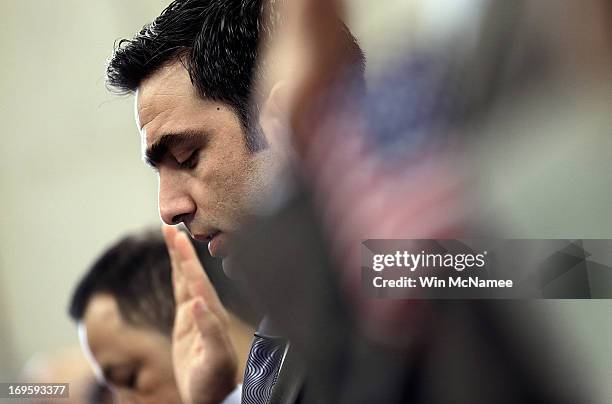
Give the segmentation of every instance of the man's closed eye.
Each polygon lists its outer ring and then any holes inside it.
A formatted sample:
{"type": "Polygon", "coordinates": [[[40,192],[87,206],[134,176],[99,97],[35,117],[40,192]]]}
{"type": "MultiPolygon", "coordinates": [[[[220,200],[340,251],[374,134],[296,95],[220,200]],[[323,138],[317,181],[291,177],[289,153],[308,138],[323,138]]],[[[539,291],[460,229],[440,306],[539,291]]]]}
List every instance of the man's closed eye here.
{"type": "Polygon", "coordinates": [[[199,150],[194,150],[185,160],[181,161],[177,160],[177,164],[179,168],[184,169],[193,169],[197,166],[199,159],[199,150]]]}

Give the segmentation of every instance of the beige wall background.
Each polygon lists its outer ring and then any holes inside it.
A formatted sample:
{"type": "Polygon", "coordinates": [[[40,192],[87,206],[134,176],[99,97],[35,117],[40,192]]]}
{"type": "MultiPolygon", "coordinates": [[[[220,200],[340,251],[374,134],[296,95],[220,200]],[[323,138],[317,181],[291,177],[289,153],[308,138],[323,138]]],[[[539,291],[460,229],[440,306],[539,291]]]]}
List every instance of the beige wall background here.
{"type": "Polygon", "coordinates": [[[75,330],[66,313],[69,296],[76,281],[102,248],[127,231],[158,222],[155,176],[140,162],[139,139],[134,122],[131,97],[115,97],[104,88],[105,59],[111,54],[114,39],[131,35],[138,28],[156,16],[167,1],[143,0],[61,0],[2,1],[0,17],[0,46],[2,57],[0,65],[0,274],[0,380],[13,380],[25,361],[35,353],[77,342],[75,330]]]}
{"type": "MultiPolygon", "coordinates": [[[[68,299],[76,281],[98,253],[108,244],[127,231],[158,223],[155,176],[140,161],[139,139],[133,120],[131,97],[115,97],[104,88],[104,64],[112,49],[114,40],[131,35],[141,26],[154,18],[169,1],[155,0],[18,0],[0,0],[3,10],[0,14],[0,209],[0,381],[13,381],[24,364],[33,354],[76,343],[76,332],[66,314],[68,299]]],[[[557,313],[558,332],[576,359],[588,364],[583,376],[594,381],[602,397],[612,397],[612,352],[607,341],[612,340],[611,301],[560,301],[544,303],[557,313]]],[[[400,18],[400,13],[387,11],[401,8],[410,16],[416,2],[396,0],[382,3],[369,0],[353,0],[352,25],[368,55],[370,68],[384,67],[383,41],[390,40],[392,46],[401,47],[401,38],[407,38],[410,20],[400,18]]],[[[436,24],[453,23],[454,10],[442,6],[443,13],[430,16],[436,24]]]]}

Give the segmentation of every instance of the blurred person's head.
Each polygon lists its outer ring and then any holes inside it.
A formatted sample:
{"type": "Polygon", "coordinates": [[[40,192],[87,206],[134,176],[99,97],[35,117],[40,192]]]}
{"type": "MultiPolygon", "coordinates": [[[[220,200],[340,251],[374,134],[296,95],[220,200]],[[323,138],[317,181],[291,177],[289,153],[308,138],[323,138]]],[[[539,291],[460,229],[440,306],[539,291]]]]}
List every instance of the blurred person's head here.
{"type": "MultiPolygon", "coordinates": [[[[160,231],[125,237],[103,253],[79,283],[73,295],[70,306],[70,316],[78,322],[81,342],[85,351],[90,357],[99,378],[109,385],[119,398],[128,402],[143,403],[152,402],[181,403],[173,372],[171,342],[175,308],[171,276],[171,263],[160,231]]],[[[253,332],[246,323],[255,321],[254,314],[218,268],[210,269],[215,267],[208,256],[204,261],[209,263],[207,272],[222,301],[230,311],[230,335],[239,355],[246,356],[253,332]]],[[[201,259],[205,258],[205,248],[196,246],[201,259]]]]}
{"type": "MultiPolygon", "coordinates": [[[[155,168],[159,176],[159,209],[162,220],[168,224],[184,223],[194,238],[209,243],[210,254],[226,258],[228,254],[228,240],[249,212],[253,203],[259,202],[270,184],[274,165],[278,162],[266,140],[275,133],[284,131],[279,113],[283,83],[272,85],[265,95],[254,97],[254,83],[266,70],[257,68],[259,42],[273,34],[280,18],[264,18],[264,14],[276,16],[274,9],[281,1],[245,0],[178,0],[171,3],[154,22],[144,27],[133,39],[121,41],[108,65],[107,80],[111,87],[122,92],[136,94],[136,122],[141,135],[146,161],[155,168]]],[[[362,63],[363,56],[352,35],[345,29],[349,45],[362,63]]]]}

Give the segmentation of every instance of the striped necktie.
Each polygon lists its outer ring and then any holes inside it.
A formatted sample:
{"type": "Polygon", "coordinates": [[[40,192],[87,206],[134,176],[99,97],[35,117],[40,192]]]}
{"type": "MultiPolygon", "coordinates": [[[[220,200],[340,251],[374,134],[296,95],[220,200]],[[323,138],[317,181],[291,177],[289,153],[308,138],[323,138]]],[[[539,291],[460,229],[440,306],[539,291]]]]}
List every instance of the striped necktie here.
{"type": "Polygon", "coordinates": [[[244,379],[242,397],[242,404],[263,404],[269,401],[281,367],[288,346],[287,341],[281,338],[265,336],[256,332],[251,348],[247,362],[244,379]]]}

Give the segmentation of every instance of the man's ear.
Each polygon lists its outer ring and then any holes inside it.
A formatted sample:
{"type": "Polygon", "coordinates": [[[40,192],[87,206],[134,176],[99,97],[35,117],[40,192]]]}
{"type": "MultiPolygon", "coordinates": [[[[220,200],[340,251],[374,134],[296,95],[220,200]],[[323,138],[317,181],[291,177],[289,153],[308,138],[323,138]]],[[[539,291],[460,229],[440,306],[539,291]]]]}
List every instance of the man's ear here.
{"type": "Polygon", "coordinates": [[[87,334],[87,330],[83,320],[82,319],[77,322],[78,337],[82,352],[86,358],[92,369],[95,375],[97,381],[102,384],[107,384],[102,370],[100,366],[96,360],[89,346],[88,338],[87,334]]]}
{"type": "Polygon", "coordinates": [[[274,84],[261,104],[259,119],[261,127],[272,150],[281,152],[287,148],[289,139],[287,135],[288,131],[289,97],[288,85],[286,81],[279,81],[274,84]]]}

